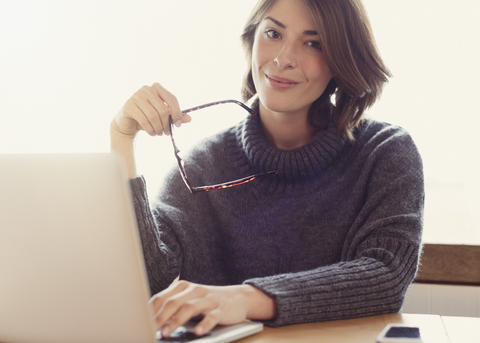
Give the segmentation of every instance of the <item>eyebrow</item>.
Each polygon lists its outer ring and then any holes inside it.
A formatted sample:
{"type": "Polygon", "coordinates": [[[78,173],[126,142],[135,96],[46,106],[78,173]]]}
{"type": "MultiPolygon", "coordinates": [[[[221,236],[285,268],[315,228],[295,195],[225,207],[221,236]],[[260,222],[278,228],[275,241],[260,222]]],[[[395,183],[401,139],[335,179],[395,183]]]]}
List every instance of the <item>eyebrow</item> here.
{"type": "MultiPolygon", "coordinates": [[[[278,26],[284,29],[286,28],[286,25],[275,19],[269,16],[268,16],[263,19],[265,20],[269,20],[276,24],[278,26]]],[[[304,35],[313,36],[317,36],[318,34],[318,32],[314,30],[306,30],[302,32],[304,35]]]]}

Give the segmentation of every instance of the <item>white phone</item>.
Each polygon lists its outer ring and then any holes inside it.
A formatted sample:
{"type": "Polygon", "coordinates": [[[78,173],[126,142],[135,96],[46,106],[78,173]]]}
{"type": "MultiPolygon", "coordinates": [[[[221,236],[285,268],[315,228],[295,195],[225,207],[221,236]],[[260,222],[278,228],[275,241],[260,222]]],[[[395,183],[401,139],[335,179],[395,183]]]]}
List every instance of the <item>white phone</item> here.
{"type": "Polygon", "coordinates": [[[420,335],[420,331],[418,327],[407,326],[403,324],[388,324],[377,337],[376,342],[379,343],[424,343],[420,335]]]}

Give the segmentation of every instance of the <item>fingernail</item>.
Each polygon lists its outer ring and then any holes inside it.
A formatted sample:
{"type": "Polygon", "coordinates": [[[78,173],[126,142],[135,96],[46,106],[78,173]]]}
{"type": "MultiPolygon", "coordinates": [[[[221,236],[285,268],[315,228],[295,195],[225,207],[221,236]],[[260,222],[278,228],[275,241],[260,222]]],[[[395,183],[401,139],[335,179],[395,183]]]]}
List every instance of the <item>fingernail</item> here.
{"type": "Polygon", "coordinates": [[[165,328],[161,330],[162,337],[163,336],[168,336],[170,333],[170,331],[168,327],[165,327],[165,328]]]}
{"type": "Polygon", "coordinates": [[[203,328],[204,327],[198,327],[194,330],[196,331],[196,335],[198,336],[202,336],[204,331],[203,328]]]}
{"type": "Polygon", "coordinates": [[[182,122],[183,121],[179,120],[175,122],[176,127],[180,127],[182,123],[182,122]]]}

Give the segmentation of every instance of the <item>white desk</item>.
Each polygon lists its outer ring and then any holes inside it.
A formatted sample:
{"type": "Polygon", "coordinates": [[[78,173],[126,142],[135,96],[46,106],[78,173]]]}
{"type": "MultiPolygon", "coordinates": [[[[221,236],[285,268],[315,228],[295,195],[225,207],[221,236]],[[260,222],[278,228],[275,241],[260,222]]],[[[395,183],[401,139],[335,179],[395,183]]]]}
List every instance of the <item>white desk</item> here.
{"type": "Polygon", "coordinates": [[[442,316],[442,320],[447,333],[451,343],[476,343],[480,342],[480,318],[454,317],[442,316]]]}

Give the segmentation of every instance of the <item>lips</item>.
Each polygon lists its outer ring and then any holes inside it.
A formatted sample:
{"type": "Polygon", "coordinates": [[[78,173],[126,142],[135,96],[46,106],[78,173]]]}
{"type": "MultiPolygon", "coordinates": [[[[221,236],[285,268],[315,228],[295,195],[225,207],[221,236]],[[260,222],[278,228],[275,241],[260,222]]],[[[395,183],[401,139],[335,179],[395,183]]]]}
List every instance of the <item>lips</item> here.
{"type": "Polygon", "coordinates": [[[289,79],[280,77],[278,76],[265,74],[265,76],[268,82],[272,87],[280,89],[287,89],[295,87],[295,86],[300,83],[289,79]]]}

